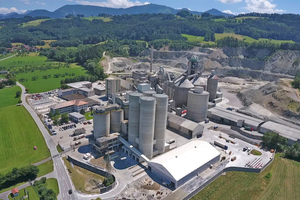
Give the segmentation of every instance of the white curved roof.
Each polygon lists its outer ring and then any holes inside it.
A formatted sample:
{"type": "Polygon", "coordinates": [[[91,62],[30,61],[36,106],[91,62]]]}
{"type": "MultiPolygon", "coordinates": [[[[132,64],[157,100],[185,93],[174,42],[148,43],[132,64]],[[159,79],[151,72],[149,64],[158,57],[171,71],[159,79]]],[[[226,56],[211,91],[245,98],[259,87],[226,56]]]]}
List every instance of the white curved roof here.
{"type": "Polygon", "coordinates": [[[182,146],[168,152],[151,160],[150,159],[150,163],[161,165],[174,179],[178,181],[189,174],[210,161],[220,155],[220,152],[216,149],[209,143],[205,141],[198,140],[194,140],[182,146]]]}

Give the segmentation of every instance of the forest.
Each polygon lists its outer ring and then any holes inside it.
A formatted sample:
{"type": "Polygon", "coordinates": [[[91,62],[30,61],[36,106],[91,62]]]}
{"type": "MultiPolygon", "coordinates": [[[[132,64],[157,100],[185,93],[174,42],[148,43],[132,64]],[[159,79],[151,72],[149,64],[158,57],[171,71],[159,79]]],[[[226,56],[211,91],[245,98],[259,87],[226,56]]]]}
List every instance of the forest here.
{"type": "MultiPolygon", "coordinates": [[[[235,18],[224,18],[220,21],[220,17],[210,15],[205,13],[200,16],[190,14],[186,11],[180,11],[177,15],[167,14],[146,14],[132,15],[110,16],[113,21],[105,22],[101,19],[87,20],[81,16],[75,16],[67,18],[47,20],[36,26],[30,26],[22,27],[23,23],[43,18],[44,17],[33,18],[28,16],[23,18],[15,19],[5,19],[1,20],[0,39],[0,47],[11,47],[11,43],[22,43],[30,45],[43,45],[43,40],[58,40],[50,45],[54,47],[76,47],[80,45],[95,44],[109,40],[141,40],[147,42],[165,39],[173,41],[186,41],[187,39],[180,34],[186,34],[205,37],[205,41],[215,41],[214,33],[230,32],[247,36],[255,39],[262,38],[281,40],[292,40],[296,42],[300,42],[300,23],[299,25],[300,15],[284,14],[283,15],[275,14],[262,15],[253,13],[248,15],[257,17],[259,18],[249,18],[239,21],[235,18]]],[[[243,17],[243,15],[237,17],[243,17]]]]}

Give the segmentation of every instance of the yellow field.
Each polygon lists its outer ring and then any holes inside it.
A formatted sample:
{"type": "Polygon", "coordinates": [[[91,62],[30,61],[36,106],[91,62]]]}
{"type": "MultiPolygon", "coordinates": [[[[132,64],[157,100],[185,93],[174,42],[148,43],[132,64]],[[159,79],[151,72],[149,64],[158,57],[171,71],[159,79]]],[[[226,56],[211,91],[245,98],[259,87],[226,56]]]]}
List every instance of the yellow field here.
{"type": "Polygon", "coordinates": [[[11,43],[12,46],[19,46],[23,45],[23,43],[11,43]]]}
{"type": "Polygon", "coordinates": [[[84,19],[91,21],[95,19],[98,20],[103,20],[105,22],[109,22],[113,20],[109,17],[101,17],[95,16],[93,17],[85,17],[84,19]]]}
{"type": "Polygon", "coordinates": [[[45,45],[41,46],[35,46],[38,48],[42,48],[46,49],[47,48],[51,48],[50,43],[53,42],[58,41],[56,40],[41,40],[45,42],[45,45]]]}
{"type": "Polygon", "coordinates": [[[22,24],[21,26],[24,27],[33,26],[37,26],[41,24],[41,23],[45,21],[50,20],[51,19],[37,19],[39,20],[30,21],[22,24]]]}
{"type": "Polygon", "coordinates": [[[235,18],[238,24],[239,23],[241,22],[245,19],[256,19],[265,18],[263,17],[258,17],[250,16],[247,16],[243,17],[237,17],[235,18]]]}

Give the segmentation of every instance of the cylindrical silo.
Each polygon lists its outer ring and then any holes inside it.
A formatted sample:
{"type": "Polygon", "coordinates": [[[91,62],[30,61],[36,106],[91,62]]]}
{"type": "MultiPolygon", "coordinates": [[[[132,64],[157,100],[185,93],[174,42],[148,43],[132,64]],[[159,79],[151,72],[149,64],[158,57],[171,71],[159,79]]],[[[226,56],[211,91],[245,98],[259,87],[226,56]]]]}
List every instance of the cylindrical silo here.
{"type": "Polygon", "coordinates": [[[191,120],[196,122],[200,122],[205,120],[207,116],[208,102],[209,97],[209,93],[205,91],[203,87],[195,87],[195,89],[191,89],[189,92],[188,96],[187,113],[186,117],[191,120]]]}
{"type": "Polygon", "coordinates": [[[147,158],[152,158],[153,156],[153,149],[154,131],[155,123],[156,99],[153,97],[148,97],[142,96],[144,97],[140,97],[140,116],[139,137],[139,148],[140,152],[144,154],[147,158]]]}
{"type": "Polygon", "coordinates": [[[207,80],[207,90],[209,93],[209,101],[211,101],[216,98],[218,86],[218,77],[214,75],[211,75],[207,80]]]}
{"type": "Polygon", "coordinates": [[[94,111],[93,118],[93,122],[94,132],[93,134],[95,139],[106,136],[107,137],[109,136],[110,132],[110,112],[106,112],[104,108],[103,110],[98,109],[100,110],[96,109],[98,110],[94,111]]]}
{"type": "Polygon", "coordinates": [[[124,119],[124,114],[122,109],[117,109],[119,110],[112,110],[110,114],[111,120],[111,131],[114,132],[120,132],[121,130],[121,124],[124,119]]]}
{"type": "Polygon", "coordinates": [[[149,96],[150,97],[156,94],[156,92],[154,91],[148,90],[150,91],[147,91],[143,92],[144,96],[149,96]]]}
{"type": "Polygon", "coordinates": [[[165,152],[165,135],[167,124],[167,118],[168,100],[168,96],[164,94],[156,94],[152,96],[155,98],[156,98],[156,105],[155,124],[154,137],[156,141],[156,143],[154,146],[155,149],[157,149],[159,154],[161,154],[165,152]]]}
{"type": "Polygon", "coordinates": [[[129,119],[129,106],[124,106],[123,111],[124,109],[124,119],[127,120],[129,119]]]}
{"type": "Polygon", "coordinates": [[[140,116],[140,103],[139,105],[140,97],[144,95],[143,94],[134,92],[135,93],[130,93],[129,98],[129,122],[128,139],[129,143],[133,145],[136,149],[138,146],[138,145],[136,142],[136,138],[140,137],[139,136],[139,132],[140,116]]]}
{"type": "Polygon", "coordinates": [[[194,88],[194,85],[186,78],[184,78],[184,79],[175,84],[175,94],[174,92],[175,107],[182,107],[183,105],[187,105],[187,103],[188,93],[190,89],[194,88]]]}
{"type": "Polygon", "coordinates": [[[197,76],[192,80],[192,84],[196,87],[199,86],[204,88],[205,91],[207,87],[207,80],[206,80],[203,78],[199,76],[197,76]]]}

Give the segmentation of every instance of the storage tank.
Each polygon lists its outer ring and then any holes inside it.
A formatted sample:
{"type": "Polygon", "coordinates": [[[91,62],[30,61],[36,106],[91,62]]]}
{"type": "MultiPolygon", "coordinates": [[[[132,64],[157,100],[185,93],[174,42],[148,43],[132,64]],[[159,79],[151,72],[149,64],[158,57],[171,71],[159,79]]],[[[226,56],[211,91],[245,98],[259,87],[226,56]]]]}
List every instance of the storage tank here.
{"type": "Polygon", "coordinates": [[[219,78],[215,75],[212,74],[212,76],[211,74],[207,80],[207,90],[209,93],[209,101],[211,101],[216,98],[218,87],[218,80],[219,78]]]}
{"type": "Polygon", "coordinates": [[[184,79],[175,84],[175,94],[174,92],[175,107],[182,107],[183,105],[187,105],[188,95],[189,90],[195,87],[194,86],[187,78],[184,78],[184,79]]]}
{"type": "Polygon", "coordinates": [[[136,80],[138,80],[142,77],[146,77],[147,73],[145,71],[141,71],[135,70],[137,71],[133,71],[132,74],[132,78],[136,80]]]}
{"type": "Polygon", "coordinates": [[[112,110],[110,114],[111,120],[111,132],[120,132],[121,130],[121,124],[124,119],[124,114],[122,109],[117,109],[119,110],[112,110]]]}
{"type": "Polygon", "coordinates": [[[134,92],[129,94],[129,120],[128,139],[129,143],[133,145],[136,149],[138,146],[138,145],[136,142],[136,138],[140,137],[139,136],[140,109],[139,100],[140,102],[140,97],[144,95],[143,94],[134,92]]]}
{"type": "Polygon", "coordinates": [[[165,152],[165,135],[167,124],[167,118],[168,100],[168,96],[164,94],[156,94],[152,96],[156,99],[156,105],[155,124],[154,137],[156,141],[156,143],[154,146],[155,149],[157,149],[159,154],[161,154],[165,152]]]}
{"type": "Polygon", "coordinates": [[[204,88],[205,91],[207,87],[207,80],[206,80],[199,75],[195,77],[194,77],[192,81],[191,80],[192,84],[196,87],[199,86],[204,88]]]}
{"type": "Polygon", "coordinates": [[[154,133],[156,110],[156,99],[153,97],[147,97],[143,96],[141,97],[140,98],[140,111],[139,140],[139,148],[140,152],[144,154],[149,159],[153,157],[153,147],[154,133]]]}
{"type": "Polygon", "coordinates": [[[104,108],[99,108],[94,111],[93,118],[93,122],[94,132],[93,134],[95,139],[106,136],[107,137],[109,136],[110,132],[110,112],[105,110],[104,108]]]}
{"type": "Polygon", "coordinates": [[[190,90],[188,95],[187,114],[187,118],[198,123],[198,122],[205,121],[207,114],[208,105],[209,93],[205,91],[203,87],[199,87],[199,86],[194,89],[192,89],[190,90]]]}

